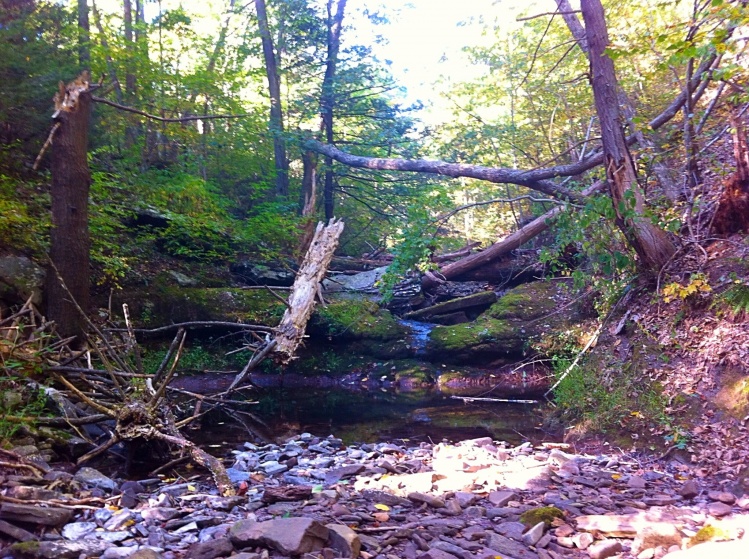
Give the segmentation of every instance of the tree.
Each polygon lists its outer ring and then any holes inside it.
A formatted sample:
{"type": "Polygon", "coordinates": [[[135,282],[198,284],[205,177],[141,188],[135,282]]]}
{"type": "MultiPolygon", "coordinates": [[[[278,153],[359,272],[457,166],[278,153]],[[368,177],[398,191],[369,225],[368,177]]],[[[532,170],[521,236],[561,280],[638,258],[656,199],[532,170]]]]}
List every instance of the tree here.
{"type": "Polygon", "coordinates": [[[284,135],[284,123],[280,84],[280,77],[277,56],[270,30],[265,0],[255,0],[259,31],[261,39],[270,99],[270,132],[273,139],[274,153],[276,194],[280,196],[287,196],[289,189],[289,166],[286,148],[286,141],[284,135]]]}
{"type": "Polygon", "coordinates": [[[48,271],[46,296],[48,318],[57,324],[58,333],[63,337],[76,336],[79,343],[83,343],[85,331],[85,319],[76,307],[87,311],[90,297],[90,241],[88,223],[88,200],[91,178],[87,157],[89,128],[92,106],[88,72],[84,72],[76,80],[65,86],[61,83],[55,99],[51,170],[52,174],[52,228],[50,234],[50,257],[51,266],[48,271]]]}
{"type": "Polygon", "coordinates": [[[581,5],[584,20],[591,67],[592,88],[602,136],[604,162],[612,201],[616,213],[618,225],[640,258],[640,264],[644,271],[657,273],[675,252],[675,248],[666,233],[653,224],[644,214],[645,206],[644,195],[638,181],[636,169],[624,134],[623,121],[619,105],[619,90],[613,62],[606,52],[609,42],[603,7],[600,0],[582,0],[581,5]]]}

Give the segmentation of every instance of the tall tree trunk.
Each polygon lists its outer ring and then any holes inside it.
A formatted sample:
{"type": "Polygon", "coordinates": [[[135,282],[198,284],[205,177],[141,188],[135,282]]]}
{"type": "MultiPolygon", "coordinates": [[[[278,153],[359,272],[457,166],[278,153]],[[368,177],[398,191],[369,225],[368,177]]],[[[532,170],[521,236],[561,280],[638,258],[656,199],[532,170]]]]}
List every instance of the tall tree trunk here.
{"type": "MultiPolygon", "coordinates": [[[[334,15],[333,10],[333,0],[327,0],[327,46],[326,67],[320,97],[320,130],[323,134],[328,144],[333,144],[333,115],[335,104],[335,77],[340,47],[340,39],[345,9],[347,0],[339,0],[334,15]]],[[[314,181],[317,175],[317,155],[310,150],[306,150],[303,159],[305,171],[302,186],[302,197],[304,205],[302,215],[307,215],[307,209],[314,210],[314,203],[316,195],[316,185],[314,181]]],[[[323,191],[325,216],[328,221],[334,217],[334,174],[332,170],[333,158],[326,156],[324,160],[326,165],[323,191]]]]}
{"type": "Polygon", "coordinates": [[[270,129],[273,139],[275,168],[276,172],[276,194],[280,196],[287,196],[289,184],[288,169],[288,162],[284,132],[283,113],[280,88],[280,78],[273,40],[270,33],[265,0],[256,0],[255,2],[268,82],[271,106],[270,111],[270,129]]]}
{"type": "Polygon", "coordinates": [[[617,217],[617,223],[630,244],[635,250],[640,260],[640,268],[647,272],[656,273],[668,261],[676,250],[666,233],[654,225],[644,214],[645,204],[644,197],[624,133],[622,116],[619,106],[618,85],[613,62],[605,51],[609,42],[603,7],[600,0],[582,0],[581,5],[589,50],[594,98],[601,130],[604,153],[604,161],[612,200],[617,217]]]}
{"type": "MultiPolygon", "coordinates": [[[[340,44],[340,37],[345,8],[347,0],[339,0],[335,16],[332,18],[332,0],[329,0],[327,5],[328,13],[328,45],[326,67],[321,96],[321,117],[327,143],[332,145],[334,141],[333,128],[333,111],[335,103],[335,95],[334,82],[340,44]]],[[[324,188],[324,198],[325,220],[331,220],[334,216],[334,176],[332,168],[332,158],[326,156],[325,161],[326,166],[324,188]]]]}
{"type": "Polygon", "coordinates": [[[92,103],[89,87],[89,74],[85,72],[67,87],[60,83],[60,90],[55,97],[55,130],[51,158],[52,185],[51,189],[52,207],[52,219],[50,260],[53,265],[47,274],[47,316],[57,324],[58,333],[63,336],[79,336],[80,341],[85,330],[85,322],[71,299],[71,295],[82,309],[88,310],[90,286],[89,254],[90,244],[88,224],[88,198],[91,179],[87,158],[88,136],[92,103]],[[63,288],[54,269],[58,271],[69,292],[63,288]]]}
{"type": "Polygon", "coordinates": [[[89,13],[87,0],[78,0],[77,4],[78,18],[78,56],[81,69],[86,70],[90,70],[90,34],[89,13]]]}

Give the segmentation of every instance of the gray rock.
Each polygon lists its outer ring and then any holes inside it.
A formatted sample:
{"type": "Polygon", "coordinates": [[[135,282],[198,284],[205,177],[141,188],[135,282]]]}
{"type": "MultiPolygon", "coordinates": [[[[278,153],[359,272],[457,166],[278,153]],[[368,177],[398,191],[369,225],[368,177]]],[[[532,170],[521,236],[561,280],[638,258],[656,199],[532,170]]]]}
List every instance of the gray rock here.
{"type": "Polygon", "coordinates": [[[184,559],[213,559],[219,557],[229,556],[234,550],[232,543],[227,537],[197,543],[190,546],[184,555],[184,559]]]}
{"type": "Polygon", "coordinates": [[[732,507],[726,503],[720,502],[713,502],[708,505],[708,512],[711,516],[718,517],[722,517],[727,515],[732,512],[732,507]]]}
{"type": "Polygon", "coordinates": [[[408,499],[416,503],[425,503],[434,508],[441,508],[445,507],[445,503],[444,499],[430,495],[425,493],[417,492],[413,492],[408,494],[408,499]]]}
{"type": "Polygon", "coordinates": [[[118,487],[115,481],[93,468],[87,467],[83,467],[75,474],[74,479],[80,483],[88,487],[97,488],[107,491],[113,491],[118,487]]]}
{"type": "Polygon", "coordinates": [[[506,537],[519,541],[521,540],[526,529],[526,526],[520,522],[503,522],[498,524],[494,528],[495,532],[506,537]]]}
{"type": "Polygon", "coordinates": [[[74,541],[82,539],[93,532],[97,528],[97,524],[94,522],[78,522],[76,523],[68,524],[64,526],[61,533],[63,537],[68,540],[74,541]]]}
{"type": "Polygon", "coordinates": [[[131,524],[134,520],[134,513],[127,509],[122,509],[114,514],[108,521],[104,523],[104,528],[111,531],[117,531],[131,524]]]}
{"type": "Polygon", "coordinates": [[[604,540],[588,548],[588,552],[590,559],[605,559],[622,552],[623,548],[621,542],[614,540],[604,540]]]}
{"type": "Polygon", "coordinates": [[[136,547],[110,547],[105,550],[100,559],[124,559],[129,557],[138,550],[136,547]]]}
{"type": "Polygon", "coordinates": [[[417,556],[417,559],[456,559],[457,556],[445,551],[441,550],[437,548],[431,548],[426,552],[422,554],[417,556]]]}
{"type": "Polygon", "coordinates": [[[518,559],[536,559],[537,555],[529,550],[526,546],[520,543],[499,534],[492,532],[487,532],[486,545],[497,552],[497,555],[503,556],[508,555],[513,558],[518,559]]]}
{"type": "Polygon", "coordinates": [[[452,555],[461,559],[472,559],[472,553],[454,544],[444,541],[439,540],[433,543],[430,549],[437,549],[448,553],[452,555]]]}
{"type": "Polygon", "coordinates": [[[700,494],[700,488],[698,483],[694,480],[686,480],[682,486],[679,491],[679,495],[686,499],[692,499],[700,494]]]}
{"type": "Polygon", "coordinates": [[[230,528],[229,534],[232,542],[236,547],[246,547],[252,545],[265,545],[288,555],[299,555],[324,548],[330,531],[320,523],[309,518],[283,518],[262,522],[258,522],[251,520],[240,520],[230,528]]]}
{"type": "Polygon", "coordinates": [[[33,304],[39,306],[42,301],[42,290],[44,283],[45,273],[43,269],[28,258],[23,256],[2,256],[0,260],[0,300],[6,300],[9,304],[24,303],[31,295],[33,304]]]}
{"type": "Polygon", "coordinates": [[[198,281],[178,271],[172,270],[168,270],[168,275],[172,277],[180,287],[196,287],[200,284],[198,281]]]}
{"type": "Polygon", "coordinates": [[[493,491],[489,493],[488,498],[489,502],[496,507],[504,507],[511,501],[515,501],[519,499],[516,493],[511,491],[493,491]]]}
{"type": "MultiPolygon", "coordinates": [[[[40,541],[34,552],[34,557],[42,559],[77,559],[82,556],[85,557],[99,557],[112,544],[94,539],[85,539],[77,541],[68,541],[64,540],[52,541],[40,541]]],[[[12,557],[26,557],[29,555],[23,551],[28,544],[15,544],[9,548],[12,557]]]]}
{"type": "Polygon", "coordinates": [[[525,545],[530,546],[534,546],[541,538],[544,534],[546,526],[544,522],[539,522],[522,535],[522,541],[525,545]]]}

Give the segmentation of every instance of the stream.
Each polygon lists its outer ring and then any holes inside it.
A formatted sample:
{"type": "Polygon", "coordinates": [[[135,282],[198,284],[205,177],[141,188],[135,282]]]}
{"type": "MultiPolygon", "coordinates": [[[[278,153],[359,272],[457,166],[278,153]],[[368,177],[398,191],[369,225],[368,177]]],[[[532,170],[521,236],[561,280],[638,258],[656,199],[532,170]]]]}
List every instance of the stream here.
{"type": "MultiPolygon", "coordinates": [[[[465,403],[433,390],[400,393],[383,389],[374,389],[354,391],[337,388],[274,388],[256,388],[247,396],[257,403],[249,408],[250,413],[264,422],[265,427],[259,429],[264,437],[280,441],[304,432],[323,437],[330,435],[340,438],[346,443],[406,440],[413,444],[424,442],[458,441],[486,436],[515,445],[527,440],[538,442],[554,437],[539,430],[540,419],[537,405],[484,402],[465,403]]],[[[250,429],[228,416],[211,416],[200,428],[191,433],[190,438],[218,454],[254,439],[250,429]]]]}

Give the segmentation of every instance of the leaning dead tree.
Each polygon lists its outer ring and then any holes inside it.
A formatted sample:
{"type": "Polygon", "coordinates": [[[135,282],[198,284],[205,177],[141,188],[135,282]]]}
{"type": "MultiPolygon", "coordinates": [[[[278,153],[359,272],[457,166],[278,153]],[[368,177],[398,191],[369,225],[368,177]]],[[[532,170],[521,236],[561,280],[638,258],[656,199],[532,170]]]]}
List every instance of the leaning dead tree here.
{"type": "Polygon", "coordinates": [[[268,337],[267,341],[262,347],[256,348],[255,352],[243,369],[234,379],[227,392],[230,392],[240,385],[252,369],[272,353],[274,359],[283,364],[287,364],[292,359],[305,334],[307,324],[314,309],[317,300],[322,300],[321,283],[326,274],[344,228],[344,222],[334,218],[326,225],[322,222],[318,224],[302,264],[298,272],[287,303],[287,308],[272,338],[268,337]]]}
{"type": "Polygon", "coordinates": [[[321,300],[321,283],[324,278],[344,228],[344,221],[333,219],[326,225],[319,223],[302,264],[298,272],[287,303],[288,307],[280,323],[277,327],[275,339],[276,343],[275,356],[280,363],[287,364],[293,357],[304,335],[306,327],[317,300],[321,300]]]}

